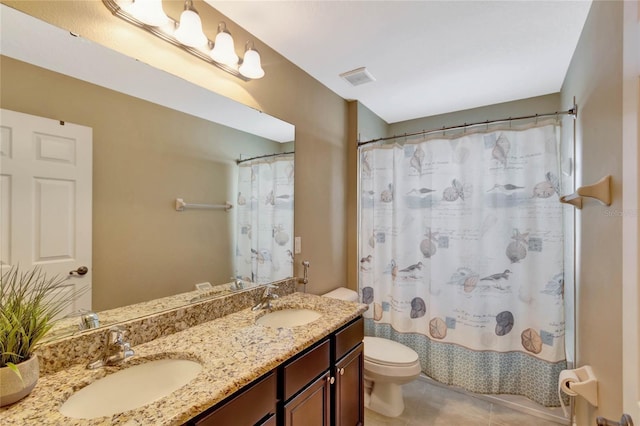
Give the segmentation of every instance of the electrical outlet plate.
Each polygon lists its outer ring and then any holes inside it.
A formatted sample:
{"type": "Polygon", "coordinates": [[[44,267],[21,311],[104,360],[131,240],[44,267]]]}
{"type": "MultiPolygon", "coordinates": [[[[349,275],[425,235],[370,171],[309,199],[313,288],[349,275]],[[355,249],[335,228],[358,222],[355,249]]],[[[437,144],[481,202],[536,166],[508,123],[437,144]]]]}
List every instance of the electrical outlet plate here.
{"type": "Polygon", "coordinates": [[[200,291],[207,291],[212,290],[212,285],[208,282],[202,282],[204,283],[199,283],[195,285],[196,289],[200,291]]]}

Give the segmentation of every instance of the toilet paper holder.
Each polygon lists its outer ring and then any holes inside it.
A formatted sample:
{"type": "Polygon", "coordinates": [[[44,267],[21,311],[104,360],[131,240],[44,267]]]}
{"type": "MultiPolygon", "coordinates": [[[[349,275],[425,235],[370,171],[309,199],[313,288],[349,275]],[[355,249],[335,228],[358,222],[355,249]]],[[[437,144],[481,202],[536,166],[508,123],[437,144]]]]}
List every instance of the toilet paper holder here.
{"type": "Polygon", "coordinates": [[[578,395],[584,397],[589,403],[595,407],[598,407],[598,382],[590,365],[585,365],[585,366],[572,370],[563,370],[560,374],[560,387],[563,392],[570,396],[574,396],[578,395]]]}

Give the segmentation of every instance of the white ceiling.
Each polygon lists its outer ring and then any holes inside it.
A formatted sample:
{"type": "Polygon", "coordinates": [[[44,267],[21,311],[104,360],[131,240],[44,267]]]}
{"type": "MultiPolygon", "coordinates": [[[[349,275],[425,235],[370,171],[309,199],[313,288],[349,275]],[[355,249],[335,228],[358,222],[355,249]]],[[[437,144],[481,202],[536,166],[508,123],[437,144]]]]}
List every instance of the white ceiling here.
{"type": "Polygon", "coordinates": [[[357,100],[389,123],[559,92],[591,4],[591,0],[571,1],[308,1],[299,0],[277,1],[205,1],[343,98],[357,100]],[[365,66],[375,78],[375,82],[355,87],[340,78],[339,73],[365,66]]]}

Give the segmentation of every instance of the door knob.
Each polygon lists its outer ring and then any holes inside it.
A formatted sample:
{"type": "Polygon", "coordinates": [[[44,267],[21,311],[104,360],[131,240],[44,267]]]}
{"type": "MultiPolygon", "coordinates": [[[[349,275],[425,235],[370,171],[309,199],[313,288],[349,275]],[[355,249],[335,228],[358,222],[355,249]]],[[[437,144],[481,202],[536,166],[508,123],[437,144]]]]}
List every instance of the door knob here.
{"type": "Polygon", "coordinates": [[[344,368],[340,368],[339,370],[339,374],[342,375],[344,374],[344,368]]]}
{"type": "Polygon", "coordinates": [[[88,270],[89,269],[85,266],[81,266],[74,270],[70,271],[68,275],[72,275],[76,274],[81,276],[87,274],[88,270]]]}

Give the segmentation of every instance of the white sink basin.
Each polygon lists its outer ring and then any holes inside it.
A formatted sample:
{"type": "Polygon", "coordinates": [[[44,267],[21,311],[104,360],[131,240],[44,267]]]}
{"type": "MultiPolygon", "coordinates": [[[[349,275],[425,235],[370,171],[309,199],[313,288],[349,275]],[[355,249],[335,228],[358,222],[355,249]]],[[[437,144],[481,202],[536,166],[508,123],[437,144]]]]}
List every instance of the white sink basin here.
{"type": "Polygon", "coordinates": [[[322,316],[319,312],[307,309],[283,309],[270,312],[260,317],[255,322],[264,326],[278,328],[284,327],[285,328],[304,325],[316,320],[322,316]]]}
{"type": "Polygon", "coordinates": [[[60,412],[67,417],[82,419],[89,419],[111,415],[138,408],[160,399],[168,395],[194,379],[203,368],[198,362],[188,360],[170,359],[161,359],[130,367],[109,375],[96,381],[74,393],[60,408],[60,412]]]}

